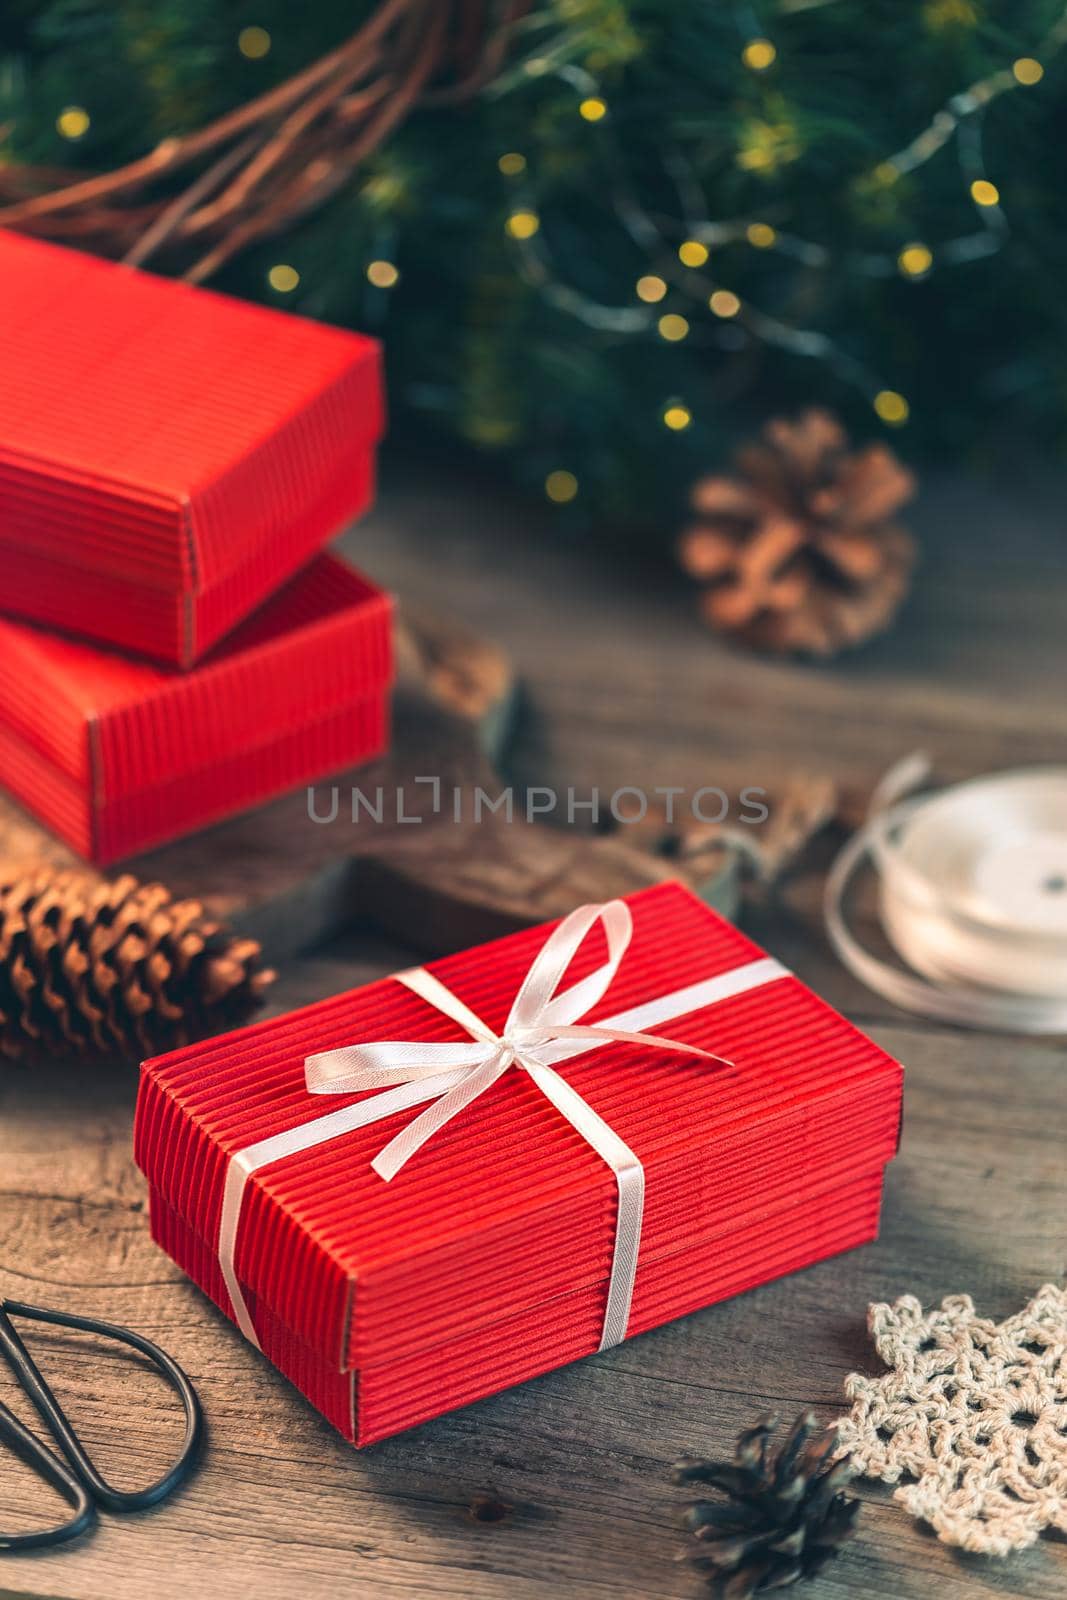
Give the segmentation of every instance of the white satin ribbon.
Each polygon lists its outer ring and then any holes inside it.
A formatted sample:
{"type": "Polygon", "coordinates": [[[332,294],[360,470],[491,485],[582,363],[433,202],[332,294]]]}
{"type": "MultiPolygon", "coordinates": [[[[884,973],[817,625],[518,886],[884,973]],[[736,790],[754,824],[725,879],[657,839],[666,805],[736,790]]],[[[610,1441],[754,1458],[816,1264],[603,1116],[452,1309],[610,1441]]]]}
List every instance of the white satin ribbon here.
{"type": "MultiPolygon", "coordinates": [[[[871,989],[908,1011],[966,1027],[1033,1034],[1067,1032],[1067,939],[1043,928],[1041,924],[1043,859],[1035,814],[1050,813],[1057,826],[1059,861],[1065,858],[1063,817],[1067,814],[1067,769],[1050,767],[995,774],[914,798],[910,793],[929,776],[929,760],[916,753],[893,765],[875,789],[865,822],[841,850],[826,880],[824,911],[828,936],[842,962],[871,989]],[[845,914],[848,888],[869,854],[878,877],[881,923],[890,942],[910,970],[902,970],[860,944],[845,914]],[[1009,846],[1013,883],[996,882],[980,901],[976,893],[981,869],[1009,846]],[[908,852],[918,826],[927,828],[927,856],[933,855],[933,869],[917,870],[908,852]],[[1026,928],[1025,910],[1033,916],[1033,928],[1026,928]],[[932,830],[938,848],[929,848],[932,830]]],[[[1046,887],[1050,896],[1062,893],[1059,883],[1046,887]]]]}
{"type": "Polygon", "coordinates": [[[625,1339],[636,1274],[644,1206],[644,1168],[636,1155],[553,1067],[557,1063],[610,1042],[630,1042],[722,1061],[701,1048],[651,1033],[647,1029],[789,975],[782,965],[767,957],[652,1000],[590,1026],[577,1021],[601,1000],[614,978],[633,934],[628,905],[619,900],[578,908],[560,924],[538,952],[519,989],[503,1030],[497,1035],[449,989],[421,966],[393,976],[468,1032],[471,1042],[388,1041],[346,1046],[306,1058],[306,1084],[311,1094],[345,1094],[379,1089],[379,1094],[252,1145],[232,1157],[226,1178],[219,1237],[219,1261],[239,1326],[253,1345],[259,1342],[233,1264],[244,1189],[251,1174],[265,1165],[427,1101],[431,1104],[383,1147],[371,1166],[389,1182],[422,1145],[512,1067],[522,1068],[615,1174],[618,1196],[615,1242],[600,1349],[609,1348],[625,1339]],[[575,954],[598,920],[604,925],[608,958],[590,974],[560,993],[559,986],[575,954]]]}

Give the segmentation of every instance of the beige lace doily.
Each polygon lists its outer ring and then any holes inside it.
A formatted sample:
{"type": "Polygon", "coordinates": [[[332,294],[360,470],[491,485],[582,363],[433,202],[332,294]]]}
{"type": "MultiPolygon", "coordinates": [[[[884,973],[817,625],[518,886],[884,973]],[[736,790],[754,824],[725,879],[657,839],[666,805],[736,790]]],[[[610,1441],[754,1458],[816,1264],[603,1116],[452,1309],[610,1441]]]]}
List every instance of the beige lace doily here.
{"type": "Polygon", "coordinates": [[[879,1356],[893,1370],[879,1379],[852,1374],[845,1385],[853,1410],[839,1425],[840,1453],[849,1455],[860,1473],[891,1483],[911,1477],[894,1495],[912,1514],[929,1524],[942,1540],[976,1553],[1003,1555],[1031,1544],[1045,1527],[1067,1533],[1067,1292],[1046,1284],[1022,1311],[999,1325],[976,1315],[970,1296],[951,1296],[927,1314],[913,1296],[869,1307],[868,1324],[879,1356]]]}

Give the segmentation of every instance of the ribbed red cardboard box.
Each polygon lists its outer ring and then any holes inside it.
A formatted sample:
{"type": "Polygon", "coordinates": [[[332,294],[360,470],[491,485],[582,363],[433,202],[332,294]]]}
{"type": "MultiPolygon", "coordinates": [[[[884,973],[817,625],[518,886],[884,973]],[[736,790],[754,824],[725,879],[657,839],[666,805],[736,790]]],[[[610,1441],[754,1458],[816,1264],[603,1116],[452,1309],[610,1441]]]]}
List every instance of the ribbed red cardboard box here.
{"type": "Polygon", "coordinates": [[[0,618],[0,784],[85,858],[106,864],[263,802],[279,793],[377,755],[386,747],[392,662],[390,598],[333,556],[321,555],[192,672],[166,669],[22,622],[0,618]]]}
{"type": "Polygon", "coordinates": [[[172,664],[190,666],[292,574],[345,522],[364,509],[372,494],[374,451],[384,424],[379,348],[374,340],[0,230],[0,572],[0,609],[172,664]]]}
{"type": "MultiPolygon", "coordinates": [[[[523,1071],[511,1070],[443,1128],[387,1184],[370,1162],[416,1112],[402,1111],[262,1165],[247,1179],[233,1251],[233,1267],[263,1351],[356,1443],[365,1444],[597,1349],[612,1263],[618,1197],[614,1173],[523,1071]]],[[[641,1160],[648,1186],[628,1336],[876,1235],[884,1166],[897,1148],[902,1078],[900,1066],[786,972],[760,986],[687,1012],[655,1031],[726,1058],[723,1062],[617,1041],[575,1056],[557,1070],[641,1160]]],[[[136,1157],[150,1184],[154,1237],[231,1317],[235,1312],[220,1265],[223,1196],[237,1157],[255,1145],[374,1095],[309,1095],[304,1078],[307,1055],[377,1040],[458,1042],[464,1031],[397,980],[386,979],[290,1015],[145,1063],[136,1119],[136,1157]]],[[[678,884],[667,884],[628,897],[634,938],[607,993],[588,1015],[591,1023],[762,960],[764,952],[678,884]]],[[[501,1028],[525,974],[552,929],[543,926],[430,964],[428,969],[494,1030],[501,1028]]],[[[599,928],[573,957],[566,982],[582,980],[604,957],[599,928]]]]}

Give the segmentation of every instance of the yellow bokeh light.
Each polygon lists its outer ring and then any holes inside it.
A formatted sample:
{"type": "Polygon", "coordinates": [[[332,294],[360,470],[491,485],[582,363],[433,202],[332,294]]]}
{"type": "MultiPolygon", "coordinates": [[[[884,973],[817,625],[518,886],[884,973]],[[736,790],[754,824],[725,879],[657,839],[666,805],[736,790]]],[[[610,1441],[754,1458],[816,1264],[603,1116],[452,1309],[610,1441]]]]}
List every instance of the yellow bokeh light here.
{"type": "Polygon", "coordinates": [[[673,431],[681,431],[688,427],[693,419],[691,413],[685,405],[679,402],[674,402],[664,409],[662,419],[666,427],[673,431]]]}
{"type": "Polygon", "coordinates": [[[90,126],[90,117],[86,110],[79,106],[69,106],[61,111],[56,120],[56,126],[59,133],[65,138],[71,140],[77,140],[84,136],[90,126]]]}
{"type": "Polygon", "coordinates": [[[506,230],[511,237],[518,240],[526,240],[532,237],[538,232],[540,225],[540,220],[536,213],[529,211],[521,211],[510,214],[506,222],[506,230]]]}
{"type": "Polygon", "coordinates": [[[900,176],[900,170],[893,162],[888,161],[877,164],[872,175],[876,183],[883,187],[888,187],[896,183],[900,176]]]}
{"type": "Polygon", "coordinates": [[[906,277],[919,277],[925,275],[931,268],[933,261],[932,251],[924,244],[916,242],[903,247],[898,256],[898,267],[906,277]]]}
{"type": "Polygon", "coordinates": [[[892,426],[899,426],[907,421],[910,409],[907,400],[899,393],[888,389],[878,392],[873,401],[874,409],[881,420],[892,426]]]}
{"type": "Polygon", "coordinates": [[[579,112],[582,118],[588,122],[593,123],[600,121],[606,114],[608,109],[606,103],[598,97],[588,97],[579,104],[579,112]]]}
{"type": "Polygon", "coordinates": [[[805,141],[794,122],[786,119],[772,122],[761,116],[744,119],[740,129],[735,161],[743,171],[772,174],[801,156],[805,147],[805,141]]]}
{"type": "Polygon", "coordinates": [[[500,172],[506,176],[518,176],[526,170],[527,163],[525,156],[518,152],[506,152],[499,157],[498,166],[500,172]]]}
{"type": "Polygon", "coordinates": [[[989,181],[980,179],[973,182],[970,186],[971,197],[979,206],[988,207],[998,205],[1000,198],[999,191],[995,185],[989,181]]]}
{"type": "Polygon", "coordinates": [[[636,285],[636,293],[641,300],[647,303],[655,303],[661,301],[667,293],[667,284],[661,277],[654,275],[645,275],[638,279],[636,285]]]}
{"type": "Polygon", "coordinates": [[[669,342],[677,342],[684,339],[689,334],[689,324],[686,318],[676,313],[668,313],[659,318],[658,331],[661,337],[669,342]]]}
{"type": "Polygon", "coordinates": [[[259,26],[248,26],[239,31],[237,43],[240,53],[248,59],[253,60],[261,59],[269,53],[271,46],[271,36],[267,30],[259,26]]]}
{"type": "Polygon", "coordinates": [[[704,265],[708,259],[709,252],[706,246],[700,241],[691,239],[683,242],[678,249],[679,258],[684,265],[691,268],[697,268],[704,265]]]}
{"type": "Polygon", "coordinates": [[[271,288],[280,293],[287,293],[296,289],[300,281],[300,274],[295,268],[288,264],[276,264],[269,269],[267,276],[271,288]]]}
{"type": "Polygon", "coordinates": [[[978,20],[978,12],[972,0],[925,0],[922,10],[924,23],[933,32],[974,27],[978,20]]]}
{"type": "Polygon", "coordinates": [[[776,49],[772,42],[765,38],[756,38],[747,43],[742,53],[742,60],[745,66],[754,71],[763,71],[770,67],[776,59],[777,53],[776,49]]]}
{"type": "Polygon", "coordinates": [[[1044,75],[1044,68],[1038,60],[1028,57],[1023,57],[1014,61],[1012,69],[1013,75],[1020,84],[1026,86],[1031,86],[1041,81],[1044,75]]]}
{"type": "Polygon", "coordinates": [[[737,315],[741,308],[740,298],[734,292],[724,289],[718,289],[712,293],[709,299],[709,307],[714,314],[721,318],[731,318],[737,315]]]}
{"type": "Polygon", "coordinates": [[[757,248],[763,249],[772,247],[775,243],[777,238],[776,230],[771,226],[765,223],[756,222],[749,225],[746,230],[746,236],[750,244],[757,248]]]}
{"type": "Polygon", "coordinates": [[[513,417],[475,415],[467,418],[463,425],[463,431],[468,438],[489,447],[498,447],[513,442],[518,435],[519,427],[517,419],[513,417]]]}
{"type": "Polygon", "coordinates": [[[390,261],[379,259],[369,263],[366,269],[366,275],[370,283],[376,287],[385,289],[392,288],[398,282],[399,272],[396,266],[390,261]]]}
{"type": "Polygon", "coordinates": [[[547,475],[544,486],[547,497],[556,504],[564,504],[574,499],[578,491],[578,480],[572,472],[565,470],[554,470],[547,475]]]}

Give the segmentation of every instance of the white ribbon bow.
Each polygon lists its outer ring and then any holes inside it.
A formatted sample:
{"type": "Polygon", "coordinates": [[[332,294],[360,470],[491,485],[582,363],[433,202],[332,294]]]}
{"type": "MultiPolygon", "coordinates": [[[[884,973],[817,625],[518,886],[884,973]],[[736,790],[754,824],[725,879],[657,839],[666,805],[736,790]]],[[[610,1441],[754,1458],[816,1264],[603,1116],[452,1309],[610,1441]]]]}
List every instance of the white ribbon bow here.
{"type": "Polygon", "coordinates": [[[314,1095],[339,1095],[377,1090],[381,1092],[265,1138],[232,1154],[227,1168],[218,1235],[218,1259],[238,1325],[252,1344],[260,1343],[236,1270],[236,1249],[246,1187],[251,1175],[279,1161],[428,1101],[427,1108],[385,1145],[371,1164],[380,1177],[390,1181],[427,1140],[513,1066],[525,1070],[550,1101],[614,1172],[618,1191],[615,1243],[600,1349],[609,1348],[625,1339],[636,1274],[644,1207],[645,1175],[640,1159],[553,1068],[556,1063],[612,1042],[635,1043],[731,1064],[699,1047],[642,1030],[759,988],[790,974],[777,962],[766,956],[654,998],[588,1026],[577,1021],[604,997],[632,938],[632,918],[625,902],[582,906],[566,917],[538,952],[520,987],[503,1030],[498,1035],[440,981],[420,967],[393,976],[469,1033],[470,1042],[387,1041],[348,1046],[309,1056],[304,1063],[307,1088],[314,1095]],[[558,988],[575,954],[598,920],[604,926],[608,949],[607,961],[562,992],[558,988]]]}
{"type": "Polygon", "coordinates": [[[382,1089],[434,1078],[436,1100],[386,1144],[371,1164],[386,1182],[440,1129],[514,1066],[525,1070],[549,1100],[615,1172],[619,1198],[614,1256],[601,1349],[624,1339],[636,1272],[644,1204],[644,1171],[635,1154],[550,1064],[609,1042],[626,1042],[683,1052],[709,1060],[723,1060],[691,1044],[613,1025],[582,1025],[577,1021],[601,1000],[614,978],[632,937],[632,916],[623,900],[579,907],[563,920],[539,951],[524,978],[501,1034],[496,1034],[450,990],[422,967],[394,976],[471,1035],[470,1044],[390,1041],[342,1047],[305,1059],[306,1086],[314,1094],[337,1094],[382,1089]],[[608,948],[607,960],[587,976],[560,993],[559,986],[579,947],[598,921],[603,922],[608,948]]]}

